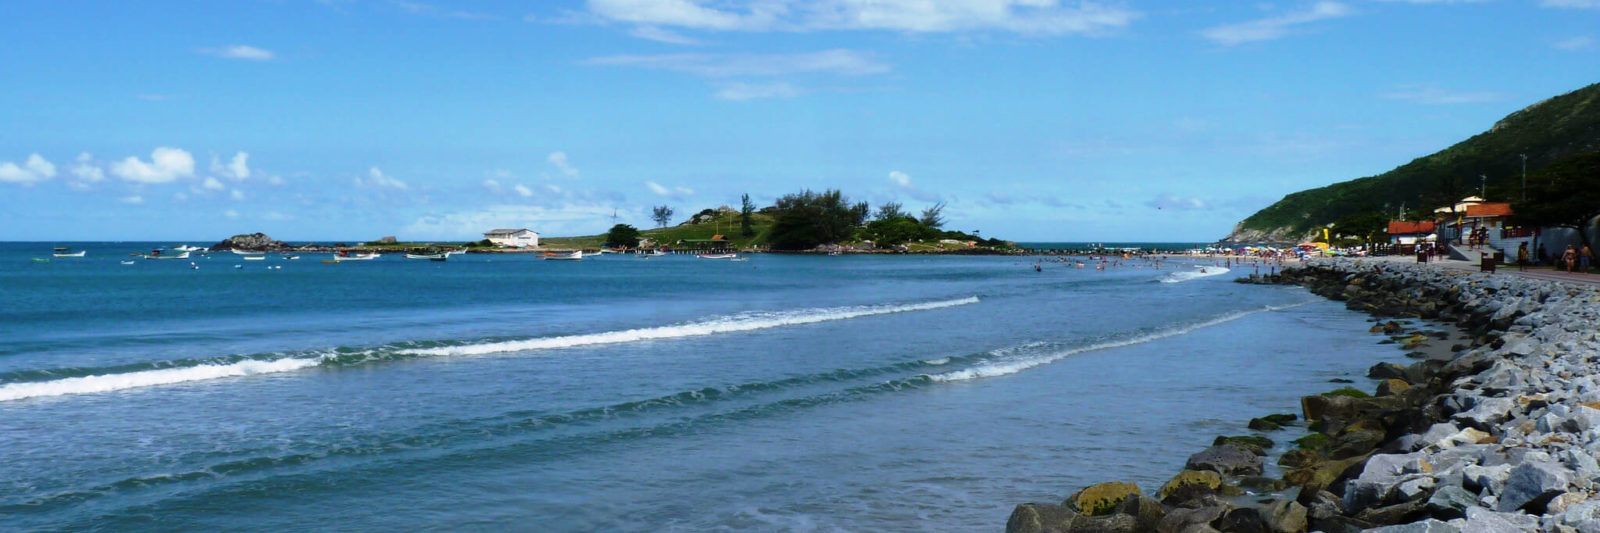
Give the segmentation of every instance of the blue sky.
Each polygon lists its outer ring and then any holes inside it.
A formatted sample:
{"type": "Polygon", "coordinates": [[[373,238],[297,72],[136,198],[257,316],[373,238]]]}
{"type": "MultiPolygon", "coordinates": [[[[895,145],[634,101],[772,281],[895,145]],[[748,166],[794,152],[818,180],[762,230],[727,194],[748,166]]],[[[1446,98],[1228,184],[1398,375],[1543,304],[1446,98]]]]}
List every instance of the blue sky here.
{"type": "Polygon", "coordinates": [[[1222,237],[1239,220],[1291,192],[1382,172],[1488,129],[1498,118],[1535,102],[1600,81],[1600,0],[1444,0],[1227,3],[1039,0],[597,0],[565,2],[419,2],[380,0],[185,2],[75,2],[12,0],[0,4],[7,28],[0,66],[0,240],[210,240],[258,230],[283,239],[469,239],[496,227],[527,227],[548,235],[598,234],[618,220],[645,228],[651,205],[673,205],[681,219],[702,208],[737,204],[742,192],[762,203],[804,188],[839,188],[855,200],[901,202],[914,210],[943,200],[950,228],[1019,240],[1206,241],[1222,237]]]}

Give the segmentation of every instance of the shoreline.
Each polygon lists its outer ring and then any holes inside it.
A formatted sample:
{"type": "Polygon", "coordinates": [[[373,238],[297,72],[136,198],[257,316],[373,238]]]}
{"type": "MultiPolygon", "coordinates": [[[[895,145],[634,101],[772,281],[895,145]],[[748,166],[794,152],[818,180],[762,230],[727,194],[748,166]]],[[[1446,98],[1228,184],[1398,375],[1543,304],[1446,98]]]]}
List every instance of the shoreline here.
{"type": "Polygon", "coordinates": [[[1085,487],[1062,502],[1018,504],[1006,523],[1007,533],[1114,531],[1377,531],[1406,532],[1507,531],[1600,531],[1600,431],[1600,376],[1589,375],[1600,360],[1600,316],[1590,310],[1600,299],[1600,289],[1537,279],[1467,272],[1437,265],[1375,259],[1316,259],[1285,269],[1282,274],[1239,278],[1240,283],[1294,284],[1376,318],[1372,333],[1389,335],[1416,363],[1379,363],[1367,375],[1382,380],[1372,394],[1348,387],[1302,398],[1299,414],[1266,415],[1249,421],[1250,435],[1218,436],[1213,446],[1191,456],[1185,468],[1152,495],[1133,484],[1112,482],[1085,487]],[[1281,425],[1303,423],[1313,432],[1294,441],[1295,448],[1273,458],[1270,434],[1281,425]],[[1276,461],[1282,472],[1278,478],[1260,478],[1265,461],[1276,461]],[[1421,319],[1419,330],[1408,330],[1395,319],[1421,319]]]}

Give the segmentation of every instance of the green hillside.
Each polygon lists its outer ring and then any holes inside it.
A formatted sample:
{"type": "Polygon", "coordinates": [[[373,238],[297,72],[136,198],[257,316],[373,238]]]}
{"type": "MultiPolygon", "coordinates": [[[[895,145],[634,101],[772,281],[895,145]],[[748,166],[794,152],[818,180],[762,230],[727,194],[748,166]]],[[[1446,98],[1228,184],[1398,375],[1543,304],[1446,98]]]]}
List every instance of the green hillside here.
{"type": "Polygon", "coordinates": [[[1343,216],[1370,211],[1394,212],[1403,204],[1412,210],[1425,212],[1478,192],[1480,176],[1487,176],[1488,200],[1513,200],[1519,193],[1524,153],[1529,173],[1573,154],[1600,151],[1600,83],[1543,101],[1507,116],[1489,130],[1429,156],[1422,157],[1382,174],[1294,193],[1241,221],[1225,240],[1232,242],[1281,242],[1299,240],[1343,216]]]}
{"type": "MultiPolygon", "coordinates": [[[[709,239],[715,235],[722,235],[731,242],[734,248],[743,249],[752,244],[765,244],[773,223],[773,218],[770,214],[758,212],[752,214],[752,222],[753,236],[745,237],[740,233],[739,212],[716,212],[712,220],[698,224],[687,223],[663,228],[641,229],[642,236],[654,242],[671,246],[680,240],[691,239],[709,239]]],[[[601,247],[606,235],[601,235],[541,238],[541,246],[549,248],[574,248],[593,249],[601,247]]]]}

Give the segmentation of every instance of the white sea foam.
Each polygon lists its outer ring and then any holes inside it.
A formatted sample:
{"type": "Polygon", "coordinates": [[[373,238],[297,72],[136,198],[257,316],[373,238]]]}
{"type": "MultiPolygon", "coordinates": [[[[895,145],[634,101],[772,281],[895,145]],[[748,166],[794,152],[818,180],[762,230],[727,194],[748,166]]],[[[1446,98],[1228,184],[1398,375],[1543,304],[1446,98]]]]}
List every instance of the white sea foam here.
{"type": "Polygon", "coordinates": [[[1072,356],[1088,352],[1130,346],[1182,335],[1198,330],[1215,326],[1263,312],[1276,311],[1305,305],[1306,302],[1281,306],[1265,306],[1259,309],[1234,312],[1201,322],[1172,328],[1130,338],[1099,343],[1033,357],[1011,360],[1005,360],[956,371],[928,376],[932,380],[938,382],[952,382],[1009,375],[1057,361],[1072,356]]]}
{"type": "Polygon", "coordinates": [[[321,363],[320,359],[287,358],[271,361],[247,360],[229,364],[211,364],[177,368],[168,368],[112,374],[95,375],[38,382],[15,383],[0,385],[0,401],[9,401],[29,398],[105,392],[134,388],[222,378],[285,372],[311,367],[321,363]]]}
{"type": "Polygon", "coordinates": [[[598,333],[454,346],[405,350],[400,353],[409,355],[440,356],[480,355],[507,352],[562,348],[710,335],[841,320],[868,316],[938,309],[978,303],[979,299],[975,297],[913,304],[827,308],[731,317],[679,325],[633,329],[598,333]]]}
{"type": "Polygon", "coordinates": [[[1158,280],[1163,283],[1177,283],[1200,278],[1215,276],[1228,273],[1230,269],[1221,267],[1211,266],[1199,267],[1196,270],[1172,272],[1158,280]]]}
{"type": "MultiPolygon", "coordinates": [[[[470,355],[683,337],[733,332],[847,319],[865,316],[936,309],[978,303],[977,296],[960,299],[893,306],[869,306],[815,309],[725,318],[690,324],[528,340],[401,351],[406,355],[470,355]]],[[[329,355],[308,358],[286,358],[269,361],[247,360],[226,364],[210,364],[58,379],[48,381],[0,384],[0,402],[40,397],[109,392],[127,389],[223,378],[287,372],[320,365],[329,355]]]]}

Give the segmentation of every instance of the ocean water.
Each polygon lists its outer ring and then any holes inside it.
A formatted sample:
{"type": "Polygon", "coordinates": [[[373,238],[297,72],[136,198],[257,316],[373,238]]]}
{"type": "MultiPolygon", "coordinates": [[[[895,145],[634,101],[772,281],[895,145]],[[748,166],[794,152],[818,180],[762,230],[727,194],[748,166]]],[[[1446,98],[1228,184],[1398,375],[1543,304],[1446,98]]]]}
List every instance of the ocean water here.
{"type": "Polygon", "coordinates": [[[32,262],[49,255],[51,243],[3,243],[0,251],[0,531],[304,531],[998,531],[1017,502],[1058,500],[1090,483],[1125,479],[1152,491],[1218,434],[1241,434],[1249,417],[1297,410],[1297,396],[1333,388],[1330,377],[1359,377],[1371,364],[1400,354],[1366,333],[1367,319],[1297,288],[1240,285],[1214,264],[1134,262],[1104,271],[1018,257],[755,256],[749,262],[608,256],[566,263],[521,256],[465,255],[444,263],[388,258],[322,265],[323,253],[246,262],[230,253],[183,261],[129,259],[154,244],[85,243],[87,258],[32,262]]]}

